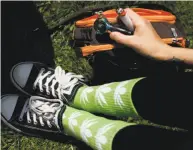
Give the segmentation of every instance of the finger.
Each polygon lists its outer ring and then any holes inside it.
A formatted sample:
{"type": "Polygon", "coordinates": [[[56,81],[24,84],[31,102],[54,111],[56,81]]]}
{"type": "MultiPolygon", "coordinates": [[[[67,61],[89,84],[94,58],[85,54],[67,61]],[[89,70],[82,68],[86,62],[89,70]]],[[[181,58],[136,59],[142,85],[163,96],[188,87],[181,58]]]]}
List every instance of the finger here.
{"type": "Polygon", "coordinates": [[[109,30],[105,31],[110,34],[112,32],[109,30]]]}
{"type": "Polygon", "coordinates": [[[130,18],[131,19],[133,24],[135,25],[133,26],[138,26],[143,23],[144,19],[143,21],[143,18],[131,9],[130,8],[126,8],[125,10],[127,14],[130,18]]]}
{"type": "Polygon", "coordinates": [[[123,34],[119,32],[111,32],[110,34],[110,38],[114,40],[118,43],[123,44],[129,46],[133,46],[134,42],[134,36],[128,36],[123,34]]]}

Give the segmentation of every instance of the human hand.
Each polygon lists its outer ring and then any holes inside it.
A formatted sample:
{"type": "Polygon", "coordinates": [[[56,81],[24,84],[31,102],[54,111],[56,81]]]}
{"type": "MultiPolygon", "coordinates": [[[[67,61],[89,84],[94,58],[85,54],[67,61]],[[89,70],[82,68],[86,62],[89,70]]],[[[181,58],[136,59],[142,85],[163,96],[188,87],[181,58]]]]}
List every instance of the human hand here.
{"type": "Polygon", "coordinates": [[[143,18],[133,11],[130,9],[128,8],[124,10],[126,11],[126,12],[130,18],[135,28],[134,35],[125,35],[121,33],[117,32],[111,32],[110,35],[111,39],[115,40],[117,42],[125,45],[132,48],[137,52],[143,55],[156,59],[162,59],[162,55],[165,55],[166,50],[169,46],[162,41],[162,40],[156,32],[149,21],[143,18]]]}

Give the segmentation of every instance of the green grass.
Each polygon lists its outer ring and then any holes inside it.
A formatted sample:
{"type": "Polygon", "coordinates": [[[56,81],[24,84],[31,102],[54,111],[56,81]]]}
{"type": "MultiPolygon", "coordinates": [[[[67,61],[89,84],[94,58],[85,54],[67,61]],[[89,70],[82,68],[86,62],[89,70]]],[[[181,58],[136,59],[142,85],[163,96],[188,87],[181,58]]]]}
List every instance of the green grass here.
{"type": "MultiPolygon", "coordinates": [[[[68,42],[71,38],[72,31],[74,26],[71,24],[67,25],[62,30],[54,32],[51,37],[54,49],[55,55],[55,60],[56,64],[61,66],[65,69],[81,74],[91,77],[92,76],[92,72],[91,68],[88,64],[85,59],[81,59],[76,57],[74,50],[70,47],[68,42]]],[[[31,137],[21,135],[12,131],[3,125],[2,124],[1,148],[4,150],[46,150],[58,150],[62,149],[67,150],[72,150],[79,149],[77,146],[66,143],[63,143],[31,137]]],[[[44,20],[50,29],[51,28],[58,24],[62,19],[72,14],[81,8],[96,6],[96,5],[101,4],[105,5],[110,4],[124,4],[126,5],[130,2],[50,2],[52,1],[47,2],[35,2],[40,12],[43,16],[44,20]]],[[[174,12],[181,21],[184,27],[189,39],[191,39],[191,47],[193,47],[193,21],[192,17],[193,11],[193,2],[150,2],[153,3],[159,3],[165,5],[174,11],[174,12]]],[[[140,123],[150,124],[146,120],[140,123]]]]}

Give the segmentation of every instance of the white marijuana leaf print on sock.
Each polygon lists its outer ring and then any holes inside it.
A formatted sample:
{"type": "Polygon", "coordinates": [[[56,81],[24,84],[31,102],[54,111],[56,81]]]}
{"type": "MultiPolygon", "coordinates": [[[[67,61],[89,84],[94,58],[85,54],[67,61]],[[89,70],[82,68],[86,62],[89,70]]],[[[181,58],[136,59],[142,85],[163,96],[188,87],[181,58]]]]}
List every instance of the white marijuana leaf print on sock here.
{"type": "Polygon", "coordinates": [[[126,88],[124,86],[128,83],[130,82],[128,81],[123,81],[125,82],[120,82],[120,84],[116,87],[114,95],[114,99],[115,105],[117,105],[122,108],[124,105],[123,101],[122,100],[121,95],[125,94],[126,92],[126,88]]]}
{"type": "Polygon", "coordinates": [[[109,123],[111,124],[108,124],[98,130],[96,136],[95,135],[96,141],[96,146],[98,150],[103,150],[102,145],[104,145],[108,143],[107,140],[108,140],[106,136],[104,134],[114,126],[113,123],[109,123]]]}
{"type": "Polygon", "coordinates": [[[74,126],[78,126],[76,125],[78,124],[76,118],[82,115],[80,112],[76,112],[72,113],[70,117],[68,119],[68,124],[70,129],[74,132],[74,126]]]}
{"type": "Polygon", "coordinates": [[[104,104],[108,105],[107,104],[106,100],[103,94],[105,94],[111,92],[111,88],[109,87],[108,86],[112,83],[108,84],[105,84],[101,86],[100,85],[96,91],[96,93],[95,98],[100,105],[101,106],[103,107],[104,104]]]}
{"type": "Polygon", "coordinates": [[[91,120],[87,119],[84,121],[83,121],[82,125],[80,127],[80,134],[84,142],[88,143],[88,139],[86,139],[92,137],[92,134],[89,128],[93,125],[97,123],[96,119],[89,119],[91,120]]]}
{"type": "Polygon", "coordinates": [[[90,102],[88,100],[88,96],[86,96],[94,90],[92,87],[88,87],[86,88],[82,91],[82,92],[80,96],[80,103],[84,103],[85,106],[86,104],[86,103],[90,102]]]}

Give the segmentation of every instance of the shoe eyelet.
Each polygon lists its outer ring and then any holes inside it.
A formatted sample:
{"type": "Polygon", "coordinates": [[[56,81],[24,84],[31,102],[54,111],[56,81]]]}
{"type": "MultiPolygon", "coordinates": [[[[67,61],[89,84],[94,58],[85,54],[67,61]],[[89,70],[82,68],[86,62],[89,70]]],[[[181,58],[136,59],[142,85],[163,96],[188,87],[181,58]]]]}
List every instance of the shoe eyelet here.
{"type": "Polygon", "coordinates": [[[40,89],[40,92],[43,92],[43,89],[40,89]]]}
{"type": "Polygon", "coordinates": [[[50,74],[53,72],[49,71],[47,72],[50,74]]]}
{"type": "Polygon", "coordinates": [[[47,92],[47,95],[50,95],[50,92],[47,92]]]}
{"type": "Polygon", "coordinates": [[[31,123],[31,120],[26,121],[29,123],[31,123]]]}
{"type": "Polygon", "coordinates": [[[40,71],[41,74],[44,74],[45,70],[45,68],[42,68],[40,71]]]}
{"type": "Polygon", "coordinates": [[[48,125],[49,128],[53,127],[51,126],[53,125],[48,125]]]}
{"type": "Polygon", "coordinates": [[[35,124],[33,125],[37,125],[37,121],[33,123],[35,124]]]}
{"type": "Polygon", "coordinates": [[[19,121],[22,122],[24,120],[21,118],[19,118],[19,121]]]}
{"type": "Polygon", "coordinates": [[[45,68],[41,68],[41,71],[45,71],[45,68]]]}

